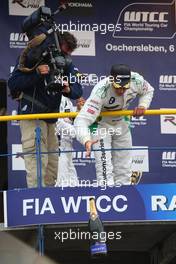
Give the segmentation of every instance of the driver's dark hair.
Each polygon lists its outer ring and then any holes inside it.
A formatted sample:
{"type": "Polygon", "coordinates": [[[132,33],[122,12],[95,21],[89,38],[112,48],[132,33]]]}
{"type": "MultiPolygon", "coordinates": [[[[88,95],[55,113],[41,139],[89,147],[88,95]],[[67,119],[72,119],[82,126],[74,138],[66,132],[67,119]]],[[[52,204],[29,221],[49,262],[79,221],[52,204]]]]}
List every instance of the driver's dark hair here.
{"type": "Polygon", "coordinates": [[[74,35],[68,32],[64,32],[60,34],[59,33],[60,44],[63,44],[61,43],[66,42],[68,46],[68,48],[72,50],[73,52],[77,47],[77,40],[74,35]]]}

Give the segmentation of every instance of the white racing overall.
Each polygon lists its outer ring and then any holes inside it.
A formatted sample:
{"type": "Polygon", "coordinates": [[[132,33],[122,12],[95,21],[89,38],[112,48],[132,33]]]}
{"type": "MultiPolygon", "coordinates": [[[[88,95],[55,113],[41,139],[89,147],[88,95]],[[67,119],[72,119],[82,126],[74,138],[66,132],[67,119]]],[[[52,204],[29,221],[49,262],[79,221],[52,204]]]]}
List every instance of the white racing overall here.
{"type": "MultiPolygon", "coordinates": [[[[74,137],[75,139],[75,129],[73,125],[73,121],[71,119],[67,118],[59,118],[56,124],[56,132],[60,137],[60,147],[61,153],[59,157],[58,171],[57,180],[56,186],[66,187],[67,186],[75,186],[78,184],[77,173],[75,167],[73,163],[73,153],[71,152],[63,152],[66,151],[73,151],[73,145],[72,147],[73,139],[74,137]]],[[[60,108],[60,112],[71,112],[75,110],[72,103],[70,99],[62,96],[61,104],[60,108]]]]}
{"type": "Polygon", "coordinates": [[[101,186],[105,180],[107,185],[126,185],[131,184],[131,177],[132,171],[131,169],[132,157],[131,153],[132,143],[131,135],[129,127],[129,121],[126,121],[123,116],[107,117],[98,118],[101,111],[110,111],[123,110],[127,109],[130,103],[138,96],[139,98],[138,107],[143,107],[148,108],[152,100],[154,89],[140,74],[133,72],[131,74],[130,87],[122,96],[118,96],[115,91],[108,77],[99,82],[93,89],[90,96],[76,118],[74,124],[75,126],[77,139],[84,145],[89,140],[99,139],[98,143],[93,145],[93,149],[98,149],[102,151],[94,151],[96,162],[95,161],[97,181],[101,186]],[[97,131],[92,135],[89,130],[89,126],[97,120],[98,124],[97,131]],[[112,150],[117,148],[121,150],[116,151],[112,150]],[[111,151],[107,151],[106,149],[112,149],[111,151]]]}

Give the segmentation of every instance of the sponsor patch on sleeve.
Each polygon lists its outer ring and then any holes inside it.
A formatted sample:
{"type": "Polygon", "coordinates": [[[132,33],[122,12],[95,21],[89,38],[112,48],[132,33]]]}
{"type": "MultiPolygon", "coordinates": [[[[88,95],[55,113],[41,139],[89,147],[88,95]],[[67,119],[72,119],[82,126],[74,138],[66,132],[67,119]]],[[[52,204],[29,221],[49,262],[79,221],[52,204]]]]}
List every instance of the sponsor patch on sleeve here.
{"type": "Polygon", "coordinates": [[[89,109],[88,107],[87,112],[91,114],[95,114],[95,111],[90,108],[89,109]]]}

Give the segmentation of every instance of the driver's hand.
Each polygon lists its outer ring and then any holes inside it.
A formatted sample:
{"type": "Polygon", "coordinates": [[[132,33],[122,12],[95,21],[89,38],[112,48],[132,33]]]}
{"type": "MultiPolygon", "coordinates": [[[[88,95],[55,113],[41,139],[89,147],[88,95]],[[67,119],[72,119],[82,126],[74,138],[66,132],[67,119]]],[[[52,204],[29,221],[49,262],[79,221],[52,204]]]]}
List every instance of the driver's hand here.
{"type": "Polygon", "coordinates": [[[146,110],[146,108],[141,106],[142,107],[136,107],[133,112],[133,116],[143,116],[146,110]]]}
{"type": "Polygon", "coordinates": [[[88,142],[87,140],[85,144],[86,152],[86,158],[89,158],[91,153],[91,149],[92,145],[98,142],[98,140],[88,140],[88,142]]]}

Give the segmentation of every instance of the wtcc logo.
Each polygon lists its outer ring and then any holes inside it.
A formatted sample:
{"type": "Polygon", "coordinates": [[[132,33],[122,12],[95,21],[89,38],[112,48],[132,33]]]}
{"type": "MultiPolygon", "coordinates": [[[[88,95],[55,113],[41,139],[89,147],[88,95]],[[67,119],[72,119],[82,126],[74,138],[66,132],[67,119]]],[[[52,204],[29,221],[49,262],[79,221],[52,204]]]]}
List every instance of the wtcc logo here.
{"type": "Polygon", "coordinates": [[[127,11],[129,12],[125,12],[124,17],[124,21],[127,22],[147,22],[154,23],[158,22],[162,23],[164,22],[168,22],[168,20],[167,18],[169,14],[168,12],[147,12],[143,11],[141,12],[137,12],[133,11],[131,12],[127,11]]]}
{"type": "Polygon", "coordinates": [[[9,36],[10,44],[10,48],[25,48],[27,46],[28,38],[25,33],[16,33],[12,32],[11,34],[10,32],[10,38],[9,36]]]}
{"type": "MultiPolygon", "coordinates": [[[[73,158],[76,159],[87,159],[86,156],[86,152],[84,151],[79,151],[77,152],[73,152],[73,158]]],[[[94,152],[92,151],[90,155],[90,159],[94,159],[94,152]]]]}
{"type": "Polygon", "coordinates": [[[165,160],[176,160],[176,152],[163,152],[162,155],[162,159],[165,160]]]}
{"type": "Polygon", "coordinates": [[[169,152],[163,152],[162,155],[162,167],[164,167],[175,168],[176,166],[176,152],[171,152],[171,151],[169,152]]]}
{"type": "Polygon", "coordinates": [[[162,90],[176,90],[176,75],[160,75],[159,80],[159,89],[162,90]]]}
{"type": "Polygon", "coordinates": [[[161,126],[161,134],[176,134],[176,115],[162,115],[160,116],[161,126]]]}
{"type": "Polygon", "coordinates": [[[77,152],[73,152],[73,162],[75,166],[82,167],[86,166],[86,165],[95,163],[94,154],[93,150],[90,155],[90,157],[88,160],[86,157],[86,152],[84,151],[79,151],[77,152]]]}
{"type": "Polygon", "coordinates": [[[175,15],[171,9],[175,10],[175,0],[171,3],[134,3],[126,5],[120,12],[117,20],[115,29],[113,33],[113,38],[142,38],[146,39],[148,38],[169,39],[174,37],[175,33],[175,29],[172,25],[175,18],[175,15]],[[155,9],[157,5],[157,10],[155,9]]]}

